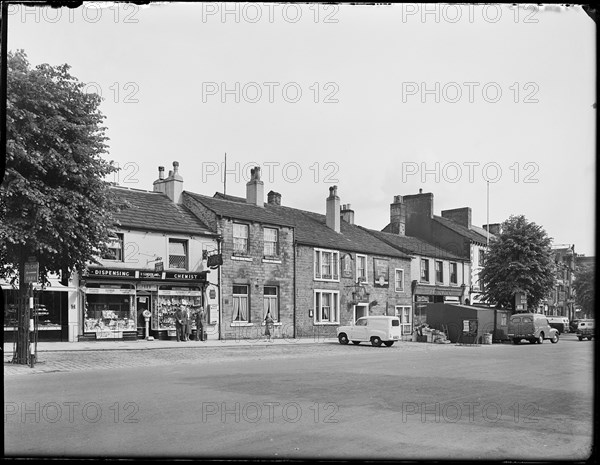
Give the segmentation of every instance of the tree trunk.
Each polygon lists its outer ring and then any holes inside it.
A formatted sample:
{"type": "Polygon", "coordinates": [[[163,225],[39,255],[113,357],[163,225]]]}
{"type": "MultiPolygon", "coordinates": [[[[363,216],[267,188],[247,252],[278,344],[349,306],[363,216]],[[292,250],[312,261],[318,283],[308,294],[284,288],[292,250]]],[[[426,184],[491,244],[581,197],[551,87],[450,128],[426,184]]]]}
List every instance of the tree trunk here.
{"type": "Polygon", "coordinates": [[[19,270],[19,285],[18,308],[18,320],[16,344],[16,352],[14,356],[13,362],[19,364],[28,364],[29,340],[29,322],[30,316],[29,314],[28,283],[25,283],[25,258],[22,251],[20,255],[19,270]]]}

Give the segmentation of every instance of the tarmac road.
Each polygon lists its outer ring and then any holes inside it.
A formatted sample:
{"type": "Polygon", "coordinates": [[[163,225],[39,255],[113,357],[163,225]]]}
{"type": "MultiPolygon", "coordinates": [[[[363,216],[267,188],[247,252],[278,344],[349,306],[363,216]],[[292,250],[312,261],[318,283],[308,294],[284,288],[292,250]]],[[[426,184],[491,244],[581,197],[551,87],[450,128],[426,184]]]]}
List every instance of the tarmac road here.
{"type": "Polygon", "coordinates": [[[511,459],[528,460],[585,459],[591,454],[593,401],[593,344],[565,334],[558,344],[503,344],[471,347],[407,342],[380,348],[332,343],[255,345],[238,347],[176,348],[170,350],[71,352],[45,353],[50,367],[52,357],[80,360],[78,369],[5,376],[5,454],[9,456],[249,458],[436,459],[511,459]],[[93,359],[86,368],[84,360],[93,359]]]}

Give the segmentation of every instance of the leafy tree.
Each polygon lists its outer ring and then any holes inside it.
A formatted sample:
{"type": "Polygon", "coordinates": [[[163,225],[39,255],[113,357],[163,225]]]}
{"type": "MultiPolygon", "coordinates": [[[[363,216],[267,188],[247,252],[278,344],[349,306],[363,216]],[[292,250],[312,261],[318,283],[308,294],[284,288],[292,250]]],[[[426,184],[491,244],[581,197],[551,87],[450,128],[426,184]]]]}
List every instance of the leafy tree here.
{"type": "Polygon", "coordinates": [[[498,308],[511,306],[515,309],[515,292],[525,292],[527,296],[527,303],[530,310],[536,308],[542,299],[546,297],[555,284],[555,267],[551,247],[551,240],[542,227],[530,222],[523,215],[512,216],[502,224],[502,233],[490,242],[489,248],[480,277],[484,290],[483,297],[487,300],[495,302],[498,308]]]}
{"type": "Polygon", "coordinates": [[[28,288],[24,280],[24,265],[29,257],[35,257],[40,267],[40,282],[47,282],[48,273],[61,273],[64,285],[73,270],[82,270],[86,264],[105,251],[110,229],[115,222],[111,213],[118,211],[118,204],[104,177],[117,170],[113,163],[101,158],[107,151],[105,129],[102,125],[104,117],[99,110],[101,99],[97,94],[88,94],[83,91],[84,84],[69,74],[70,65],[54,66],[46,64],[31,67],[23,50],[8,54],[7,149],[5,180],[0,187],[0,277],[19,284],[19,326],[16,363],[27,363],[28,310],[25,304],[28,288]]]}
{"type": "Polygon", "coordinates": [[[593,318],[594,316],[594,305],[595,295],[594,291],[595,273],[593,266],[578,266],[575,271],[575,275],[573,285],[575,292],[575,298],[578,305],[580,305],[583,311],[588,317],[593,318]]]}

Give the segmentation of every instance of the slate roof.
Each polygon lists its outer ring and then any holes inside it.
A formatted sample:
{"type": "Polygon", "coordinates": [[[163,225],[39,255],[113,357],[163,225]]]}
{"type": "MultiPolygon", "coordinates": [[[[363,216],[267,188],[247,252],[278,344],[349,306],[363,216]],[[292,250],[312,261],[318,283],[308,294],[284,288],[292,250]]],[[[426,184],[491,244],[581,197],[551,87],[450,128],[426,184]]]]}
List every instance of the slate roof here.
{"type": "MultiPolygon", "coordinates": [[[[483,235],[475,230],[476,227],[468,228],[458,224],[455,222],[446,218],[440,216],[434,215],[433,220],[444,226],[465,237],[472,241],[485,244],[487,243],[487,238],[485,234],[485,230],[483,230],[483,235]]],[[[490,234],[490,238],[494,237],[493,234],[490,234]]]]}
{"type": "Polygon", "coordinates": [[[372,236],[362,228],[340,220],[340,234],[326,226],[326,216],[316,213],[284,206],[265,203],[263,207],[248,205],[245,198],[216,193],[213,198],[187,192],[184,192],[222,216],[239,219],[293,227],[296,242],[305,245],[383,256],[389,256],[410,259],[409,255],[372,236]]]}
{"type": "Polygon", "coordinates": [[[362,228],[370,234],[400,250],[408,254],[415,255],[419,255],[441,259],[461,261],[470,261],[467,259],[453,254],[445,250],[435,246],[421,239],[411,236],[403,236],[396,234],[380,231],[362,228]]]}
{"type": "Polygon", "coordinates": [[[112,186],[111,188],[120,200],[128,202],[129,206],[118,212],[115,217],[121,227],[143,230],[191,234],[213,234],[206,225],[184,206],[172,202],[166,194],[155,192],[112,186]]]}

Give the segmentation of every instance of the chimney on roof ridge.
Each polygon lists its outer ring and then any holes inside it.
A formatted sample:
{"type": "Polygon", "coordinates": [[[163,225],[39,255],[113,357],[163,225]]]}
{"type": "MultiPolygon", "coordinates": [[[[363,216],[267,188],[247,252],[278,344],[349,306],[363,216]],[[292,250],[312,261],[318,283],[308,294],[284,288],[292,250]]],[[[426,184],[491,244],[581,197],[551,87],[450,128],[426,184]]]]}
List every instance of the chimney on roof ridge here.
{"type": "Polygon", "coordinates": [[[354,225],[354,210],[351,209],[351,205],[349,204],[344,204],[343,206],[342,204],[341,215],[341,219],[352,225],[354,225]]]}
{"type": "Polygon", "coordinates": [[[164,180],[164,167],[159,165],[159,179],[153,183],[153,192],[161,192],[167,195],[173,202],[178,204],[181,203],[181,199],[183,188],[183,178],[178,174],[179,164],[176,160],[173,163],[174,170],[170,170],[168,177],[164,180]]]}
{"type": "Polygon", "coordinates": [[[270,191],[267,195],[268,201],[267,203],[271,205],[281,205],[281,194],[274,191],[270,191]]]}
{"type": "Polygon", "coordinates": [[[390,223],[391,233],[403,236],[405,235],[406,219],[406,205],[403,201],[403,197],[399,195],[395,195],[394,200],[392,204],[390,204],[390,223]]]}
{"type": "Polygon", "coordinates": [[[496,223],[494,224],[488,224],[482,225],[483,228],[491,234],[497,235],[501,234],[502,229],[500,223],[496,223]]]}
{"type": "Polygon", "coordinates": [[[332,186],[329,188],[330,194],[326,201],[326,226],[338,233],[340,232],[340,199],[337,195],[337,186],[332,186]]]}
{"type": "Polygon", "coordinates": [[[470,207],[464,207],[462,208],[453,209],[449,210],[445,210],[441,212],[441,216],[465,227],[470,228],[472,224],[471,220],[472,218],[472,212],[470,207]]]}
{"type": "Polygon", "coordinates": [[[158,168],[159,172],[159,176],[158,179],[153,182],[153,191],[156,192],[160,192],[165,193],[165,186],[164,181],[165,183],[164,174],[164,166],[159,166],[158,168]]]}
{"type": "Polygon", "coordinates": [[[246,185],[246,202],[255,206],[264,207],[264,183],[260,179],[260,168],[261,167],[257,166],[251,169],[251,177],[250,181],[246,185]]]}

